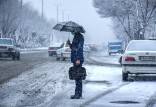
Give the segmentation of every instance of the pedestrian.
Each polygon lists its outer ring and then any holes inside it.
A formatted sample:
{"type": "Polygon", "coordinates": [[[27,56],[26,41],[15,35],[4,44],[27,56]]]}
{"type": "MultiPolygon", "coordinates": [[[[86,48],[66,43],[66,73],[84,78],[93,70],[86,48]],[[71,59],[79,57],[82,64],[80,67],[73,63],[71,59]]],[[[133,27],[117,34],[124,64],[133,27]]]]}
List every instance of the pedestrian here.
{"type": "MultiPolygon", "coordinates": [[[[74,36],[72,43],[68,40],[68,44],[70,45],[71,51],[71,61],[73,64],[74,68],[77,68],[82,67],[83,61],[84,63],[83,51],[84,39],[83,35],[79,32],[72,32],[72,33],[74,36]]],[[[76,80],[75,78],[75,83],[76,85],[75,90],[75,94],[71,96],[71,99],[80,99],[82,96],[82,80],[81,78],[77,78],[76,80]]]]}

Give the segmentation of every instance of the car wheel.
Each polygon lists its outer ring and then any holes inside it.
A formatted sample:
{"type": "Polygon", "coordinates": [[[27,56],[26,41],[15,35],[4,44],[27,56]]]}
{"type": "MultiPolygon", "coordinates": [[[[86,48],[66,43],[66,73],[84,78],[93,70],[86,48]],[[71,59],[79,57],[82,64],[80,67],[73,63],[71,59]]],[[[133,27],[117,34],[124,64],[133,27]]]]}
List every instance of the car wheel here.
{"type": "Polygon", "coordinates": [[[61,59],[58,57],[55,59],[58,61],[61,59]]]}
{"type": "Polygon", "coordinates": [[[66,61],[66,58],[62,58],[62,61],[66,61]]]}
{"type": "Polygon", "coordinates": [[[128,81],[128,73],[126,73],[122,72],[122,80],[124,81],[128,81]]]}
{"type": "Polygon", "coordinates": [[[52,56],[52,53],[49,53],[49,56],[52,56]]]}
{"type": "Polygon", "coordinates": [[[20,54],[18,54],[17,59],[19,62],[20,58],[20,54]]]}
{"type": "Polygon", "coordinates": [[[12,55],[12,60],[15,60],[15,55],[12,55]]]}

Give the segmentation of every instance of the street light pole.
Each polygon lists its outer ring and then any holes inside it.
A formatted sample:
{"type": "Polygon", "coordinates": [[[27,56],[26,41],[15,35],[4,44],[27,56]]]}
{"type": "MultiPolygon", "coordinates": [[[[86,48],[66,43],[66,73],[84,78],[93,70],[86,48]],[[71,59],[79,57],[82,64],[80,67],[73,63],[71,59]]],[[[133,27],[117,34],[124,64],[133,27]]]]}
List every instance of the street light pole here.
{"type": "Polygon", "coordinates": [[[23,7],[23,0],[21,0],[21,10],[23,7]]]}
{"type": "Polygon", "coordinates": [[[44,1],[42,0],[42,19],[44,16],[44,1]]]}
{"type": "Polygon", "coordinates": [[[64,20],[64,14],[65,14],[63,9],[62,12],[62,23],[64,20]]]}
{"type": "Polygon", "coordinates": [[[59,21],[59,5],[57,4],[56,10],[57,14],[56,12],[57,16],[56,14],[57,20],[57,24],[59,21]]]}
{"type": "Polygon", "coordinates": [[[138,26],[139,28],[139,17],[138,4],[138,0],[136,0],[136,15],[137,19],[136,17],[137,23],[137,29],[136,27],[137,33],[137,39],[141,38],[140,37],[140,32],[137,31],[139,31],[138,26]]]}
{"type": "Polygon", "coordinates": [[[156,37],[156,19],[154,22],[154,37],[156,37]]]}

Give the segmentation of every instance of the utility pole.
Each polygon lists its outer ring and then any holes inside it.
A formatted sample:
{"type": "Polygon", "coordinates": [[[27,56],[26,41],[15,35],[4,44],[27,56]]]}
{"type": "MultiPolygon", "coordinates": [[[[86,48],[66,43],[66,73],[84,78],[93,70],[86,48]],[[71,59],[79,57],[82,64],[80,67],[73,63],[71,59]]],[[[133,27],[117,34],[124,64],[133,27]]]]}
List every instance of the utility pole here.
{"type": "Polygon", "coordinates": [[[44,0],[42,0],[42,19],[44,16],[44,0]]]}
{"type": "Polygon", "coordinates": [[[56,12],[57,16],[56,14],[57,22],[58,24],[59,20],[59,5],[57,4],[56,10],[57,14],[56,12]]]}
{"type": "Polygon", "coordinates": [[[64,21],[64,10],[62,10],[62,21],[64,21]]]}
{"type": "Polygon", "coordinates": [[[156,19],[154,22],[154,38],[156,38],[156,19]]]}
{"type": "MultiPolygon", "coordinates": [[[[136,17],[137,23],[136,21],[137,26],[136,31],[137,31],[136,34],[138,40],[140,37],[139,24],[139,15],[138,4],[138,0],[136,0],[136,17]]],[[[135,37],[134,38],[135,40],[135,37]]]]}
{"type": "Polygon", "coordinates": [[[69,17],[69,13],[67,16],[67,20],[69,21],[70,20],[69,17]]]}
{"type": "Polygon", "coordinates": [[[23,7],[23,0],[21,0],[21,10],[23,7]]]}

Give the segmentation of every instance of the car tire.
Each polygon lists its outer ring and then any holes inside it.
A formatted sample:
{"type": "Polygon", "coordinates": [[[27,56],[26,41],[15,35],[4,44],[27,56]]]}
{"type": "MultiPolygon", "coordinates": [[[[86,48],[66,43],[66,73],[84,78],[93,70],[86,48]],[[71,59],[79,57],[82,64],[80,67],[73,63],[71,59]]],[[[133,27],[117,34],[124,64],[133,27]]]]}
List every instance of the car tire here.
{"type": "Polygon", "coordinates": [[[126,73],[122,72],[122,80],[124,81],[128,81],[128,73],[126,73]]]}
{"type": "Polygon", "coordinates": [[[56,57],[56,61],[59,61],[61,59],[58,57],[56,57]]]}
{"type": "Polygon", "coordinates": [[[16,59],[15,55],[12,55],[12,60],[14,61],[16,59]]]}
{"type": "Polygon", "coordinates": [[[62,58],[62,61],[66,61],[66,58],[62,58]]]}
{"type": "Polygon", "coordinates": [[[20,59],[20,52],[17,57],[18,62],[20,59]]]}
{"type": "Polygon", "coordinates": [[[49,56],[52,56],[52,53],[49,53],[49,56]]]}

